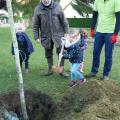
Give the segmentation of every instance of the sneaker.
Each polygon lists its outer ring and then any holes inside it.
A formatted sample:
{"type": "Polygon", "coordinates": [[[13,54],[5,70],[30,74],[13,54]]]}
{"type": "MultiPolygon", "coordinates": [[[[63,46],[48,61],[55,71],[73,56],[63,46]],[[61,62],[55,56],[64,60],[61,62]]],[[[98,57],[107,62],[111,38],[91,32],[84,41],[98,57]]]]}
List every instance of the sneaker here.
{"type": "Polygon", "coordinates": [[[80,84],[84,84],[86,81],[85,77],[84,79],[80,80],[80,84]]]}
{"type": "Polygon", "coordinates": [[[65,71],[61,73],[60,74],[60,75],[66,78],[70,77],[69,76],[65,71]]]}
{"type": "Polygon", "coordinates": [[[76,81],[71,81],[69,84],[70,89],[71,88],[77,85],[76,81]]]}
{"type": "Polygon", "coordinates": [[[104,76],[98,79],[101,80],[105,80],[103,81],[109,80],[109,77],[108,76],[104,76]]]}
{"type": "Polygon", "coordinates": [[[92,73],[90,73],[84,76],[87,78],[97,77],[96,76],[96,74],[91,72],[92,73]]]}
{"type": "Polygon", "coordinates": [[[103,80],[105,81],[110,79],[109,78],[108,76],[103,76],[103,80]]]}

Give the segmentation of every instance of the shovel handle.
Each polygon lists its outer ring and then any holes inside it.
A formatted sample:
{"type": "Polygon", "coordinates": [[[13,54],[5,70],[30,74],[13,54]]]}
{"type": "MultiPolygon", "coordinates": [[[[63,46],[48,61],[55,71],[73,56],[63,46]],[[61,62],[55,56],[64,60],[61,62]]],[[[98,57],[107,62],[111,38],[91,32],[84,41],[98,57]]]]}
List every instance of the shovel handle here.
{"type": "MultiPolygon", "coordinates": [[[[65,41],[64,44],[62,44],[61,50],[59,54],[59,56],[58,60],[59,58],[58,62],[58,66],[60,66],[60,65],[62,58],[63,53],[65,44],[65,41]]],[[[66,40],[65,37],[62,37],[61,40],[64,41],[66,40]]]]}

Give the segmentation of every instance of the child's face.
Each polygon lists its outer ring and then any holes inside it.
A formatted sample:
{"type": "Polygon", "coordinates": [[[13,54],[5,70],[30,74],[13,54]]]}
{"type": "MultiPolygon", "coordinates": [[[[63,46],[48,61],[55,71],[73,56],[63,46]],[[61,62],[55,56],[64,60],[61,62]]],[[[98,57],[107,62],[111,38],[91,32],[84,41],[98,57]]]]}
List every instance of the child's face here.
{"type": "Polygon", "coordinates": [[[72,42],[76,41],[78,38],[80,34],[76,33],[78,34],[73,34],[69,35],[69,41],[72,42]]]}

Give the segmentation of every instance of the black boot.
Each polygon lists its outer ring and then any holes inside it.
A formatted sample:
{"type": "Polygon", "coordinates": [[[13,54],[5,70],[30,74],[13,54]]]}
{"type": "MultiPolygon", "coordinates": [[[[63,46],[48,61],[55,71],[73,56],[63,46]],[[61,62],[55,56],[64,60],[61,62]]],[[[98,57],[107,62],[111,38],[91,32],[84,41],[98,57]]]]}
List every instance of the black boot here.
{"type": "Polygon", "coordinates": [[[47,58],[48,67],[48,71],[45,75],[45,76],[49,76],[53,74],[52,70],[53,62],[53,58],[47,58]]]}

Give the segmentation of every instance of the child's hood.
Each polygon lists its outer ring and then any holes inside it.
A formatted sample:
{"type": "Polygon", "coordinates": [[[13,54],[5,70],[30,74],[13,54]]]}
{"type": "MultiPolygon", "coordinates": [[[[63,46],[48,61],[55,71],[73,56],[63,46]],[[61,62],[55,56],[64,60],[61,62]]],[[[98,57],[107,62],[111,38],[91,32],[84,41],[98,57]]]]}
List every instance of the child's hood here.
{"type": "Polygon", "coordinates": [[[77,43],[79,40],[80,42],[80,38],[78,39],[73,42],[71,42],[67,39],[65,43],[65,47],[68,48],[73,45],[77,43]]]}
{"type": "Polygon", "coordinates": [[[67,50],[76,49],[74,48],[80,47],[81,43],[80,39],[78,40],[73,44],[68,47],[67,46],[67,50]]]}

